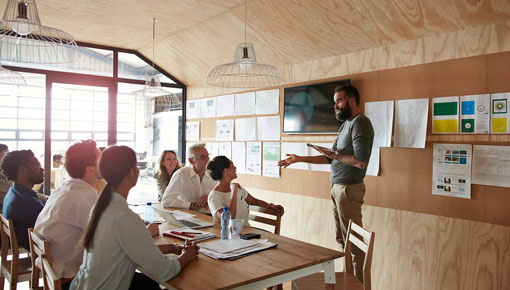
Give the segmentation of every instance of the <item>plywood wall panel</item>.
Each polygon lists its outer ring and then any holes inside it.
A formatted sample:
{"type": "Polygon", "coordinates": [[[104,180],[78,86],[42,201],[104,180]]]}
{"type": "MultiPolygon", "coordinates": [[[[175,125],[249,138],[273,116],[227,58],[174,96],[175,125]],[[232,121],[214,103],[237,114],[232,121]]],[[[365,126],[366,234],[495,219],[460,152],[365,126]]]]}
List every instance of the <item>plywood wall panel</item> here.
{"type": "Polygon", "coordinates": [[[493,186],[484,186],[484,221],[489,223],[502,224],[507,224],[510,219],[510,188],[497,187],[493,186]]]}
{"type": "Polygon", "coordinates": [[[497,53],[499,54],[488,55],[487,58],[487,92],[495,93],[500,92],[510,92],[510,54],[504,53],[497,53]]]}

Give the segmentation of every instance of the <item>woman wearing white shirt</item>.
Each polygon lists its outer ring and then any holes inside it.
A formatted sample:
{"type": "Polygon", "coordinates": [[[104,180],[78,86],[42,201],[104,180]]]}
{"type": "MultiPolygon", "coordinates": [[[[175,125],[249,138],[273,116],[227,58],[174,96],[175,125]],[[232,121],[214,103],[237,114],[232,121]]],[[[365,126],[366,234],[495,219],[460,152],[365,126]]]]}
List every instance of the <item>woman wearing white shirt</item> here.
{"type": "Polygon", "coordinates": [[[197,256],[198,248],[193,242],[184,246],[169,244],[156,246],[151,236],[140,217],[130,210],[127,203],[127,198],[130,189],[136,185],[139,172],[135,152],[127,146],[111,146],[103,152],[99,161],[99,171],[101,175],[107,182],[93,209],[88,225],[79,243],[84,249],[83,262],[78,273],[71,284],[71,289],[159,289],[159,285],[142,274],[135,273],[135,269],[139,267],[152,278],[158,281],[166,281],[177,275],[181,269],[197,256]],[[173,253],[180,256],[176,257],[166,256],[167,253],[173,253]]]}
{"type": "Polygon", "coordinates": [[[273,209],[283,215],[285,209],[280,205],[276,205],[257,199],[251,195],[242,187],[237,183],[231,183],[231,181],[237,178],[236,169],[231,160],[224,156],[218,156],[209,162],[207,169],[209,170],[212,179],[219,181],[218,185],[212,190],[208,197],[208,204],[215,221],[219,220],[224,207],[228,207],[231,213],[232,219],[243,219],[246,226],[249,226],[248,219],[249,213],[248,206],[253,205],[273,209]]]}

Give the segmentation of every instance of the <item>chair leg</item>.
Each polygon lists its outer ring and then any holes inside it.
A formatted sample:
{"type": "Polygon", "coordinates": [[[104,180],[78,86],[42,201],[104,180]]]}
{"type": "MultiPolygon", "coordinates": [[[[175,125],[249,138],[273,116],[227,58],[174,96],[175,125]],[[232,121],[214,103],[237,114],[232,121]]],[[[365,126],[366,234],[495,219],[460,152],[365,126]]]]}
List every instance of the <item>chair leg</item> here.
{"type": "Polygon", "coordinates": [[[10,290],[16,290],[17,288],[17,279],[11,278],[10,282],[9,280],[10,284],[10,290]]]}
{"type": "Polygon", "coordinates": [[[4,275],[0,276],[0,289],[3,290],[4,288],[5,277],[3,276],[4,275]]]}

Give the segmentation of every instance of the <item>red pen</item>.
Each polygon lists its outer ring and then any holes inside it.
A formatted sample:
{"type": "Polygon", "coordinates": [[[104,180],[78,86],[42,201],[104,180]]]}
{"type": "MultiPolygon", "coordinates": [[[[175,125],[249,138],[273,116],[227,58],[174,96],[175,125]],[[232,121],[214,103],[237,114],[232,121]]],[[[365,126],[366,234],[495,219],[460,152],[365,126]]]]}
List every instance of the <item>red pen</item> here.
{"type": "Polygon", "coordinates": [[[174,231],[170,231],[171,234],[183,236],[191,238],[194,238],[194,236],[190,234],[188,234],[181,232],[174,231]]]}

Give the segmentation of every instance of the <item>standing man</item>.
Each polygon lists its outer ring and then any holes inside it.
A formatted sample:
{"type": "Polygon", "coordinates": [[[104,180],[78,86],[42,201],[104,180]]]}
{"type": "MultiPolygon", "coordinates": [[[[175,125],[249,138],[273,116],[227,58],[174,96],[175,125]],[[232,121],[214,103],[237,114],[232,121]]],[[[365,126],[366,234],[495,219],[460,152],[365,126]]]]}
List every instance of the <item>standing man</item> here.
{"type": "MultiPolygon", "coordinates": [[[[374,133],[372,125],[369,119],[361,113],[359,108],[360,98],[358,90],[353,86],[336,87],[334,97],[335,117],[342,122],[332,148],[334,152],[318,151],[324,155],[316,156],[300,156],[292,154],[287,154],[287,158],[280,161],[277,165],[286,167],[293,163],[302,162],[320,164],[331,164],[331,193],[333,204],[333,213],[336,225],[336,241],[344,248],[348,225],[350,219],[362,227],[362,218],[361,209],[365,192],[365,186],[363,182],[370,157],[373,141],[374,133]]],[[[357,278],[363,282],[363,271],[364,253],[354,246],[352,250],[354,271],[357,278]]]]}
{"type": "Polygon", "coordinates": [[[9,152],[3,157],[1,165],[2,173],[6,176],[8,180],[13,181],[14,185],[11,186],[4,199],[2,213],[6,219],[12,219],[18,244],[29,251],[30,249],[28,235],[28,229],[33,227],[39,214],[44,206],[43,202],[38,199],[36,192],[32,189],[34,185],[42,183],[44,179],[44,171],[39,162],[31,150],[21,150],[9,152]]]}
{"type": "Polygon", "coordinates": [[[199,210],[203,212],[208,212],[208,206],[207,201],[208,195],[218,183],[212,179],[207,171],[207,165],[209,161],[209,155],[204,143],[200,143],[190,147],[188,151],[188,160],[192,167],[183,167],[174,173],[162,197],[162,204],[166,207],[171,207],[184,208],[194,210],[199,210]]]}

